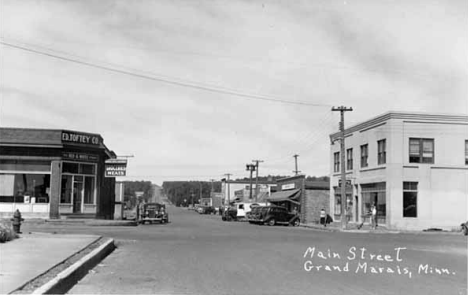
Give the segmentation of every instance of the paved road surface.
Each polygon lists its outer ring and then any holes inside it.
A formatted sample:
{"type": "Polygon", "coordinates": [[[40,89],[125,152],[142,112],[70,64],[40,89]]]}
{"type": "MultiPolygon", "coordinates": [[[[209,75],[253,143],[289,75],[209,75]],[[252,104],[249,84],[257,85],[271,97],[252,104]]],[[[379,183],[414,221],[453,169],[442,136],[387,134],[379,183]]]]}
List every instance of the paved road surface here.
{"type": "Polygon", "coordinates": [[[237,222],[222,222],[219,216],[208,216],[178,208],[169,208],[172,223],[165,225],[148,225],[136,227],[83,227],[63,228],[64,231],[88,232],[114,237],[118,242],[118,248],[68,293],[75,294],[121,293],[135,294],[352,294],[467,294],[467,238],[460,235],[438,234],[389,234],[335,233],[281,226],[271,227],[237,222]]]}

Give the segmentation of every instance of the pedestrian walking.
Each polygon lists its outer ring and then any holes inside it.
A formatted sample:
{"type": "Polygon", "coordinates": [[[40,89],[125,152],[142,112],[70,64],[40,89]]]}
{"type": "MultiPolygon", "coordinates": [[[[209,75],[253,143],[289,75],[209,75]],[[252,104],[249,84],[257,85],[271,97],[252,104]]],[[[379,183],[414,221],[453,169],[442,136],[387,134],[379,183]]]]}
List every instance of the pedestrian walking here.
{"type": "Polygon", "coordinates": [[[325,210],[323,207],[320,212],[320,222],[325,228],[326,226],[326,219],[327,215],[325,210]]]}
{"type": "Polygon", "coordinates": [[[371,218],[372,228],[375,229],[376,229],[377,225],[377,211],[376,204],[374,203],[371,208],[371,218]]]}

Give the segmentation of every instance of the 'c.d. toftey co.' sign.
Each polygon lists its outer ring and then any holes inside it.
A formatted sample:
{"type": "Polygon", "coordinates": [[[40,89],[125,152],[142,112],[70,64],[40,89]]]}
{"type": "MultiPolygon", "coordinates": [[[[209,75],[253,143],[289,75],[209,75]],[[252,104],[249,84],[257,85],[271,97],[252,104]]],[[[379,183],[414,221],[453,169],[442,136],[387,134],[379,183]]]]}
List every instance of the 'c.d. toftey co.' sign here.
{"type": "Polygon", "coordinates": [[[95,145],[99,145],[101,142],[100,136],[96,134],[90,134],[78,132],[70,131],[64,131],[66,130],[62,131],[61,138],[62,142],[71,143],[84,144],[95,145]]]}

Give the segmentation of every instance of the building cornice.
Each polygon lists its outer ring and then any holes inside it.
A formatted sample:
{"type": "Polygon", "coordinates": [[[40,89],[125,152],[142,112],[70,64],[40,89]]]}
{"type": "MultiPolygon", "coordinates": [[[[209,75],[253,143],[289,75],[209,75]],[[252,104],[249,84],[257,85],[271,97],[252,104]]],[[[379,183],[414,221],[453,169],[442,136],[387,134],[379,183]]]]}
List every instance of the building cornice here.
{"type": "MultiPolygon", "coordinates": [[[[375,117],[363,122],[357,124],[345,129],[345,136],[359,131],[371,129],[383,124],[387,121],[391,119],[402,120],[415,120],[427,122],[438,123],[449,123],[468,124],[468,116],[459,114],[436,114],[424,113],[410,112],[390,111],[379,116],[375,117]]],[[[340,136],[340,132],[337,132],[330,135],[330,138],[332,142],[336,140],[340,136]]]]}

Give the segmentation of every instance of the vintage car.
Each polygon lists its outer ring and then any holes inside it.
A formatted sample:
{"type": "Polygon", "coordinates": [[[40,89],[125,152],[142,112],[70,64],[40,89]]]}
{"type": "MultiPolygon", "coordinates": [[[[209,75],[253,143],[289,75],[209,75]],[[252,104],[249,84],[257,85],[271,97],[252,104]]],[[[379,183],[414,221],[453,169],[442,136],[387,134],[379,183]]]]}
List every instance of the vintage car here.
{"type": "Polygon", "coordinates": [[[197,210],[199,214],[215,214],[215,209],[213,207],[209,206],[202,206],[198,207],[198,210],[197,210]]]}
{"type": "Polygon", "coordinates": [[[275,206],[271,205],[269,206],[259,207],[255,208],[254,212],[251,212],[249,219],[249,223],[266,224],[272,226],[277,224],[281,224],[298,226],[300,223],[300,219],[298,214],[289,212],[286,208],[279,206],[275,206]]]}
{"type": "Polygon", "coordinates": [[[238,220],[237,215],[237,208],[235,207],[226,207],[228,208],[224,209],[222,216],[222,220],[225,221],[236,221],[238,220]]]}
{"type": "Polygon", "coordinates": [[[169,221],[168,212],[167,214],[165,206],[164,204],[154,203],[148,203],[144,204],[140,204],[138,212],[138,220],[137,220],[139,224],[144,224],[148,222],[151,223],[155,222],[164,223],[168,223],[169,221]]]}

